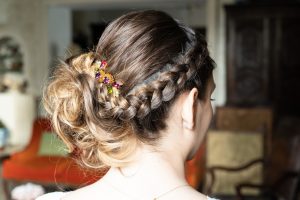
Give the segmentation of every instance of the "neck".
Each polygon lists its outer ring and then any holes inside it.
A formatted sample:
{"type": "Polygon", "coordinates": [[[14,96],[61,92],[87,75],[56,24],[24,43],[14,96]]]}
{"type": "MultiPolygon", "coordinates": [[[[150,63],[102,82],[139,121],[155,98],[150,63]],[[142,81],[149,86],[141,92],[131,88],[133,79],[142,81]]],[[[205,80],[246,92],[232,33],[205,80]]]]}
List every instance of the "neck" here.
{"type": "Polygon", "coordinates": [[[148,151],[142,151],[142,153],[137,158],[133,166],[136,166],[141,165],[143,169],[141,170],[144,171],[148,171],[154,174],[159,173],[163,173],[167,175],[176,177],[182,179],[184,179],[185,170],[184,167],[185,160],[180,155],[180,154],[174,151],[163,151],[165,152],[159,151],[154,152],[148,151]]]}
{"type": "Polygon", "coordinates": [[[129,187],[126,191],[131,191],[130,186],[132,186],[132,190],[133,194],[139,191],[142,193],[147,193],[151,192],[156,195],[158,195],[171,188],[181,185],[187,184],[185,177],[185,168],[184,170],[185,159],[180,157],[176,152],[155,152],[140,150],[134,161],[125,167],[117,168],[112,167],[106,175],[104,179],[119,188],[129,187]],[[148,188],[154,189],[152,191],[148,188]]]}

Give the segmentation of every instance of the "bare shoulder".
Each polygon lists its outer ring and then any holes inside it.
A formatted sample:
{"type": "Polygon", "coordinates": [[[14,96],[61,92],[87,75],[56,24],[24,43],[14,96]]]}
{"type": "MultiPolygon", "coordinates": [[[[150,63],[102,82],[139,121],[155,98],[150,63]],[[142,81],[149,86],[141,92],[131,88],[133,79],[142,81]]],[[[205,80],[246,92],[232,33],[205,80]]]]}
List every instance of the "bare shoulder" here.
{"type": "Polygon", "coordinates": [[[175,192],[168,194],[170,195],[165,196],[165,198],[160,198],[163,200],[180,200],[184,199],[193,200],[207,200],[207,196],[199,192],[191,187],[185,187],[187,188],[183,188],[175,192]]]}
{"type": "Polygon", "coordinates": [[[99,197],[105,197],[105,199],[122,199],[126,200],[121,196],[105,184],[99,183],[94,183],[96,184],[89,185],[81,188],[74,191],[70,192],[61,198],[61,200],[82,200],[86,199],[91,200],[99,200],[99,197]]]}
{"type": "Polygon", "coordinates": [[[194,200],[207,200],[207,196],[203,194],[192,188],[190,188],[189,187],[188,192],[185,193],[186,197],[185,199],[194,200]]]}
{"type": "MultiPolygon", "coordinates": [[[[89,199],[93,199],[93,196],[95,196],[95,191],[94,184],[92,184],[78,189],[68,193],[69,194],[64,195],[62,199],[61,197],[61,200],[76,200],[89,199]]],[[[101,190],[101,188],[98,189],[101,190]]]]}
{"type": "MultiPolygon", "coordinates": [[[[124,200],[128,200],[133,199],[123,193],[120,193],[113,188],[108,185],[109,184],[104,184],[100,180],[100,182],[79,189],[71,192],[69,192],[60,199],[63,200],[81,200],[85,199],[92,200],[99,200],[99,197],[105,197],[105,199],[117,200],[121,199],[124,200]]],[[[208,200],[206,196],[191,187],[184,187],[177,190],[160,197],[159,199],[162,200],[180,200],[184,199],[193,200],[208,200]]]]}
{"type": "Polygon", "coordinates": [[[65,194],[64,192],[51,192],[53,193],[48,193],[41,196],[36,199],[37,200],[58,200],[62,198],[65,194]]]}

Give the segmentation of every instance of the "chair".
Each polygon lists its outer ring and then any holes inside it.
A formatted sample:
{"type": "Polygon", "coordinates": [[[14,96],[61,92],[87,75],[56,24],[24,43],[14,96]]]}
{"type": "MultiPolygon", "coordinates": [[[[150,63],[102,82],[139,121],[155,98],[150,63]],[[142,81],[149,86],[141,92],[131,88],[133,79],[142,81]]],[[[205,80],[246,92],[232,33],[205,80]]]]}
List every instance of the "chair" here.
{"type": "MultiPolygon", "coordinates": [[[[274,145],[271,140],[272,138],[272,110],[268,108],[245,108],[221,107],[217,109],[216,126],[218,129],[209,132],[207,140],[207,158],[206,162],[207,168],[207,177],[205,187],[207,194],[219,193],[219,197],[223,198],[235,196],[239,199],[244,199],[248,197],[270,199],[290,199],[292,200],[297,198],[297,189],[299,189],[299,171],[300,165],[298,161],[294,170],[287,169],[281,172],[279,176],[274,180],[270,181],[269,174],[270,169],[274,169],[273,162],[274,155],[271,150],[274,145]],[[289,187],[288,196],[285,188],[290,182],[293,188],[289,187]],[[225,190],[219,187],[223,180],[225,185],[225,190]],[[229,180],[230,174],[237,179],[229,180]]],[[[280,149],[276,148],[276,157],[280,149]]],[[[298,147],[293,149],[300,147],[300,142],[297,142],[298,147]]]]}
{"type": "MultiPolygon", "coordinates": [[[[236,187],[243,183],[258,185],[262,185],[264,177],[264,136],[259,132],[236,131],[218,130],[210,130],[207,135],[206,148],[207,146],[206,162],[207,172],[205,184],[205,193],[222,198],[233,196],[236,196],[236,187]]],[[[259,191],[249,190],[244,192],[247,195],[258,195],[259,191]]]]}
{"type": "Polygon", "coordinates": [[[264,150],[266,154],[270,155],[272,150],[272,146],[271,141],[272,143],[273,121],[273,113],[272,108],[268,107],[259,107],[249,108],[233,107],[226,106],[222,107],[216,107],[216,129],[221,130],[249,131],[256,131],[264,129],[265,133],[265,138],[266,144],[264,150]]]}
{"type": "Polygon", "coordinates": [[[33,125],[33,131],[30,143],[23,151],[11,155],[8,159],[4,160],[3,165],[2,173],[4,189],[6,195],[9,199],[8,182],[33,182],[44,185],[54,185],[58,184],[68,186],[77,187],[89,184],[94,182],[103,176],[104,173],[97,173],[86,170],[77,165],[73,158],[70,156],[63,156],[39,155],[39,151],[40,145],[42,138],[43,133],[51,131],[51,128],[49,120],[40,118],[36,120],[33,125]]]}
{"type": "MultiPolygon", "coordinates": [[[[236,188],[243,183],[255,185],[262,185],[266,179],[265,167],[271,153],[272,124],[273,120],[272,110],[269,108],[251,108],[229,107],[217,107],[216,112],[216,130],[208,134],[207,143],[207,158],[206,162],[207,172],[211,177],[211,184],[206,180],[205,188],[207,193],[221,193],[221,195],[226,196],[239,195],[236,188]],[[224,183],[228,189],[215,189],[216,185],[220,184],[217,180],[225,180],[228,184],[224,183]],[[217,178],[216,173],[221,173],[228,174],[217,178]],[[220,152],[218,156],[223,160],[218,160],[215,156],[216,152],[220,152]],[[229,176],[236,176],[235,180],[229,176]],[[212,147],[211,143],[215,143],[212,147]],[[233,180],[226,180],[228,178],[233,180]]],[[[261,191],[257,190],[249,190],[244,193],[250,195],[256,195],[261,191]]]]}

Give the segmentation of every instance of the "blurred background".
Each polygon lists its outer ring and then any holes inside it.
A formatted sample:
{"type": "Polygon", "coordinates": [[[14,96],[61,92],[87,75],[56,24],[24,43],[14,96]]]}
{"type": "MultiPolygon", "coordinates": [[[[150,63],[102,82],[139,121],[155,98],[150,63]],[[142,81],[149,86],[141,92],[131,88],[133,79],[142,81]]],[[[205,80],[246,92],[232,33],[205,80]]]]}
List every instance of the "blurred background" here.
{"type": "Polygon", "coordinates": [[[21,0],[0,0],[0,188],[0,199],[21,199],[28,195],[37,196],[45,191],[73,189],[92,182],[101,177],[101,173],[90,173],[79,168],[72,159],[75,155],[71,155],[65,152],[65,148],[52,131],[45,116],[45,112],[40,103],[42,96],[42,88],[58,62],[74,54],[93,49],[107,24],[124,13],[135,10],[151,9],[162,10],[187,24],[206,37],[211,55],[217,64],[214,76],[217,87],[213,95],[215,116],[206,140],[199,150],[195,158],[187,163],[187,177],[191,185],[203,193],[223,199],[299,199],[300,141],[300,78],[300,0],[21,0]]]}

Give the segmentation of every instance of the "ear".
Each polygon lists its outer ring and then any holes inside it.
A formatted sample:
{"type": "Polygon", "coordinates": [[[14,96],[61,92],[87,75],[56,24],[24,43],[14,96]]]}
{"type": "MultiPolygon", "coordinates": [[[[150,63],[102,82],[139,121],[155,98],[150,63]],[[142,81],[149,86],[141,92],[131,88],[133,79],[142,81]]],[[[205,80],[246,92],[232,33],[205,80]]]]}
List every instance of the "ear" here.
{"type": "Polygon", "coordinates": [[[193,130],[195,125],[196,111],[197,111],[198,91],[196,88],[193,88],[188,94],[184,100],[183,102],[182,111],[182,124],[184,129],[193,130]]]}

